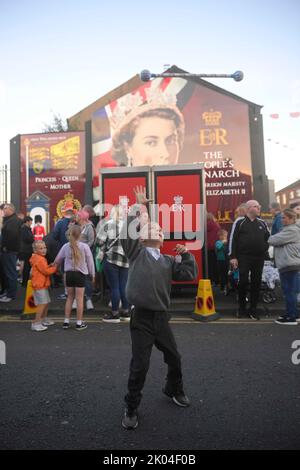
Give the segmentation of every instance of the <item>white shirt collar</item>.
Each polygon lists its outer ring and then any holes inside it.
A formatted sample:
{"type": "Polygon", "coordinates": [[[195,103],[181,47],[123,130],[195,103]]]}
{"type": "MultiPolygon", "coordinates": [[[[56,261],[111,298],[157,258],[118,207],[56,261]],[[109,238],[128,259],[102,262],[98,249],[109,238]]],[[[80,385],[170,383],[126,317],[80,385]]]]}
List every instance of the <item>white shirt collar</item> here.
{"type": "Polygon", "coordinates": [[[159,248],[147,247],[146,248],[146,249],[157,261],[160,257],[160,250],[159,248]]]}

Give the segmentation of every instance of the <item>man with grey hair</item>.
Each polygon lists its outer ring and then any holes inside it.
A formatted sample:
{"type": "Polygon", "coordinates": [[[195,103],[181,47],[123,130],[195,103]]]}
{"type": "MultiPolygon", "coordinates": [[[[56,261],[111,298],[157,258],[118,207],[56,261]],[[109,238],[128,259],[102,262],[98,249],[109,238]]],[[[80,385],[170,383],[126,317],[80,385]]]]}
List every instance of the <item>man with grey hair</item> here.
{"type": "Polygon", "coordinates": [[[274,235],[281,231],[282,227],[283,227],[281,213],[281,208],[279,203],[277,202],[273,202],[270,206],[270,212],[272,213],[273,219],[271,231],[271,235],[274,235]]]}
{"type": "Polygon", "coordinates": [[[260,210],[260,204],[255,200],[251,200],[246,203],[247,211],[245,217],[239,219],[233,227],[231,237],[232,241],[230,258],[233,269],[239,269],[239,284],[238,288],[239,298],[239,308],[238,317],[248,316],[253,319],[258,320],[257,306],[264,262],[267,255],[268,245],[267,241],[270,235],[268,228],[265,222],[259,218],[260,210]],[[250,273],[250,311],[246,312],[246,300],[249,278],[250,273]]]}
{"type": "Polygon", "coordinates": [[[5,292],[1,295],[0,302],[10,302],[16,297],[17,289],[17,272],[16,267],[17,259],[17,255],[20,250],[21,238],[21,229],[22,221],[17,217],[14,205],[7,203],[3,209],[4,216],[3,221],[1,244],[1,259],[5,282],[5,292]]]}

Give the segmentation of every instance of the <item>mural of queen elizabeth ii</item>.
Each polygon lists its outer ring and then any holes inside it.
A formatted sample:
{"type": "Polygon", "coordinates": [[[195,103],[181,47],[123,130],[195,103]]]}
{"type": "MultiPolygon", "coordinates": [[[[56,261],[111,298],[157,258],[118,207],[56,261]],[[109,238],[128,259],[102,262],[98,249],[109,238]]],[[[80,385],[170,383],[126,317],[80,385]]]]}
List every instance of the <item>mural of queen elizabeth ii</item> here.
{"type": "Polygon", "coordinates": [[[145,90],[147,98],[147,102],[143,102],[140,93],[133,95],[127,95],[124,102],[119,102],[112,115],[111,120],[113,132],[112,145],[112,158],[117,161],[119,165],[132,166],[144,165],[148,166],[159,165],[178,164],[179,153],[183,146],[184,134],[184,120],[182,114],[176,105],[176,96],[158,89],[154,90],[150,88],[145,90]]]}
{"type": "MultiPolygon", "coordinates": [[[[156,80],[140,87],[137,91],[125,95],[96,112],[93,118],[93,134],[97,136],[97,127],[101,129],[102,134],[93,145],[93,165],[94,183],[99,167],[131,166],[173,165],[178,163],[180,151],[183,147],[185,126],[183,115],[177,105],[177,94],[186,86],[186,79],[174,79],[166,86],[165,80],[156,80]],[[107,135],[102,135],[105,128],[107,135]]],[[[94,185],[94,194],[96,197],[97,189],[94,185]]]]}

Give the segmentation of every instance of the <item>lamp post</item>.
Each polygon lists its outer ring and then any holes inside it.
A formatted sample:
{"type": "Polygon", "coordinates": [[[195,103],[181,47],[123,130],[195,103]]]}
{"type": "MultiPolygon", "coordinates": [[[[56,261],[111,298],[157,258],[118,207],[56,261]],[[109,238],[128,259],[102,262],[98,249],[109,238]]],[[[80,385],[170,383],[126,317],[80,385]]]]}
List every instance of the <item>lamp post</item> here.
{"type": "Polygon", "coordinates": [[[191,78],[232,78],[236,81],[240,81],[243,79],[244,75],[242,71],[237,71],[231,74],[195,74],[191,73],[183,72],[178,73],[166,72],[158,74],[152,73],[147,69],[141,71],[140,76],[141,80],[145,82],[149,81],[153,78],[166,78],[170,77],[191,78]]]}

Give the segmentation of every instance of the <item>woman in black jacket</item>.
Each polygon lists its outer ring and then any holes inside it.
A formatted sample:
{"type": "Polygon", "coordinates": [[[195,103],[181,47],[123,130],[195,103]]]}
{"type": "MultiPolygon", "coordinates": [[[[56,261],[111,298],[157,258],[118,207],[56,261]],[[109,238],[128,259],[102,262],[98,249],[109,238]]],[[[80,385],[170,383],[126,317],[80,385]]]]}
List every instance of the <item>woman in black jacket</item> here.
{"type": "Polygon", "coordinates": [[[30,271],[31,267],[29,261],[30,258],[33,252],[32,247],[34,240],[34,236],[32,232],[31,227],[33,219],[29,216],[25,216],[23,224],[21,228],[21,247],[19,255],[19,259],[24,262],[22,281],[22,287],[26,287],[29,279],[30,271]]]}

